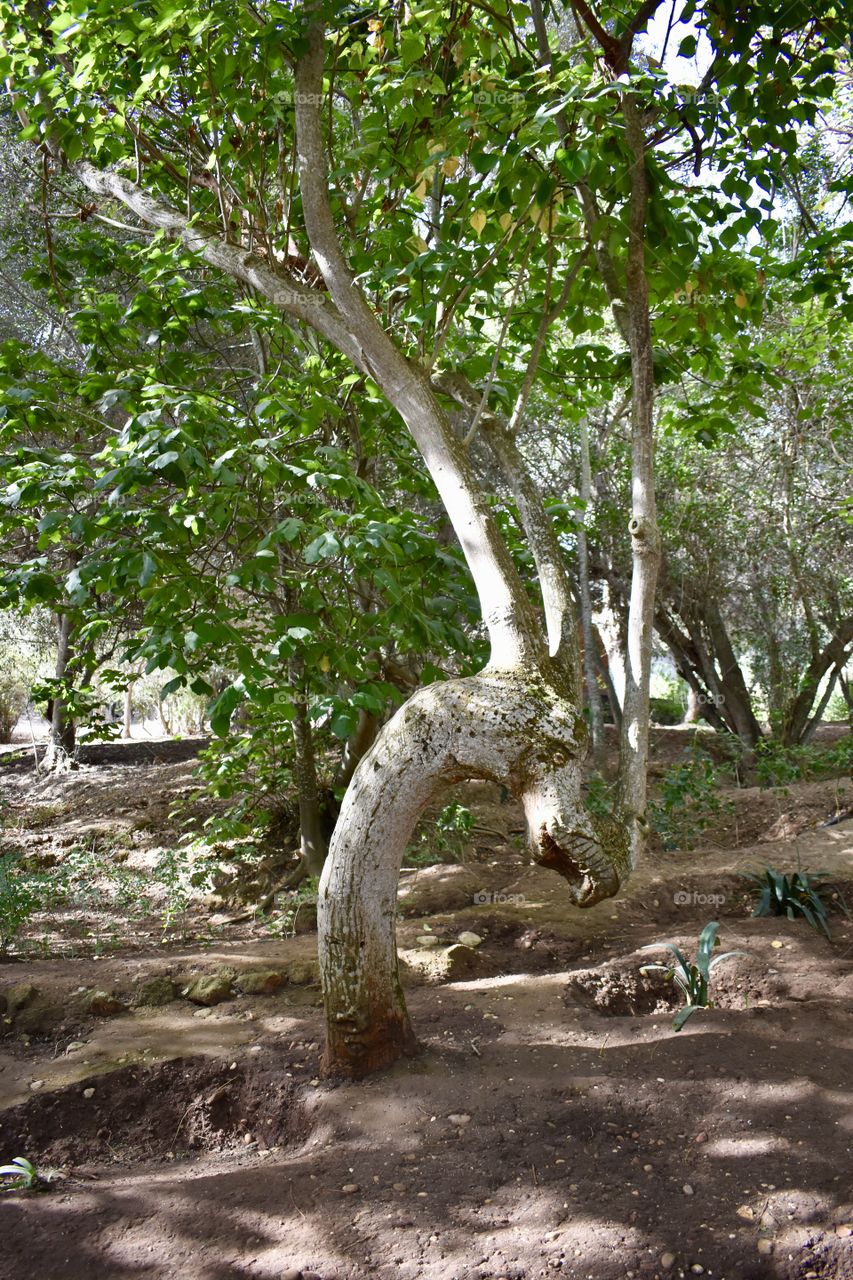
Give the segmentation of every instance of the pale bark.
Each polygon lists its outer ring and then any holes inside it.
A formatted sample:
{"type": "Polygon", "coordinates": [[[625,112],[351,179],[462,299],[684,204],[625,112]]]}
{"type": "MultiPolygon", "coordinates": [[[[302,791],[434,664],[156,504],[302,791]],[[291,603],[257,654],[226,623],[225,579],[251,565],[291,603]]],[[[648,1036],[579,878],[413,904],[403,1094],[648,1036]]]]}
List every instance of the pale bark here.
{"type": "Polygon", "coordinates": [[[626,140],[632,153],[628,254],[626,271],[629,339],[632,379],[631,427],[632,450],[632,514],[629,522],[633,567],[628,619],[626,679],[620,747],[619,793],[621,809],[632,827],[633,857],[635,861],[645,844],[646,777],[649,728],[649,689],[657,575],[660,559],[660,544],[655,503],[653,414],[654,396],[653,350],[645,257],[645,234],[649,195],[644,136],[636,103],[631,92],[622,96],[626,140]]]}
{"type": "Polygon", "coordinates": [[[454,435],[422,369],[407,360],[387,335],[356,285],[340,247],[329,202],[324,146],[319,109],[322,96],[325,42],[323,28],[315,23],[307,31],[307,50],[297,64],[295,106],[298,168],[304,219],[312,249],[332,299],[361,352],[363,364],[402,417],[418,447],[454,527],[476,586],[491,644],[491,665],[498,669],[511,669],[521,662],[539,661],[542,651],[530,603],[483,494],[479,490],[464,449],[454,435]]]}
{"type": "MultiPolygon", "coordinates": [[[[50,733],[44,764],[48,771],[63,772],[73,767],[73,755],[76,743],[76,727],[59,684],[52,699],[50,733]]],[[[73,626],[70,616],[64,612],[57,618],[57,656],[55,668],[55,678],[59,683],[66,679],[73,654],[73,626]]]]}
{"type": "Polygon", "coordinates": [[[532,858],[566,878],[572,902],[584,907],[614,893],[630,868],[626,832],[617,824],[589,816],[580,793],[585,724],[560,690],[525,674],[487,672],[479,676],[430,686],[417,692],[393,718],[359,766],[344,800],[320,888],[318,914],[321,972],[326,1001],[327,1035],[324,1071],[358,1078],[416,1049],[399,980],[395,933],[397,884],[401,859],[420,813],[443,789],[468,778],[488,779],[504,786],[523,801],[532,858]]]}
{"type": "Polygon", "coordinates": [[[597,768],[602,771],[604,763],[604,733],[602,703],[596,674],[595,645],[593,630],[587,533],[586,529],[589,518],[592,492],[588,423],[585,414],[580,423],[581,469],[580,497],[583,503],[582,525],[577,534],[578,556],[579,602],[583,644],[583,663],[591,732],[593,755],[597,768]]]}
{"type": "MultiPolygon", "coordinates": [[[[597,832],[580,799],[580,761],[587,733],[574,698],[578,675],[576,640],[565,622],[571,605],[558,543],[525,468],[509,464],[548,606],[549,646],[543,645],[535,614],[464,453],[422,372],[404,358],[381,327],[356,286],[340,248],[329,205],[318,105],[322,98],[323,32],[314,25],[296,72],[297,153],[304,217],[312,248],[335,305],[356,338],[371,374],[406,422],[444,502],[474,579],[491,643],[491,662],[481,676],[416,692],[384,730],[358,768],[343,803],[320,886],[318,926],[327,1023],[326,1072],[362,1076],[413,1048],[414,1040],[398,980],[394,923],[399,863],[418,815],[440,789],[467,777],[492,777],[523,798],[534,858],[566,878],[573,902],[584,906],[615,892],[629,868],[627,841],[617,823],[597,832]]],[[[515,444],[497,432],[497,448],[509,459],[515,444]]]]}
{"type": "Polygon", "coordinates": [[[463,373],[456,371],[435,375],[432,380],[434,386],[473,414],[479,412],[483,434],[491,449],[512,492],[536,567],[545,616],[549,655],[566,676],[576,700],[581,696],[581,663],[575,628],[575,608],[564,556],[551,521],[544,508],[542,496],[516,443],[509,425],[495,413],[479,410],[479,395],[463,373]]]}

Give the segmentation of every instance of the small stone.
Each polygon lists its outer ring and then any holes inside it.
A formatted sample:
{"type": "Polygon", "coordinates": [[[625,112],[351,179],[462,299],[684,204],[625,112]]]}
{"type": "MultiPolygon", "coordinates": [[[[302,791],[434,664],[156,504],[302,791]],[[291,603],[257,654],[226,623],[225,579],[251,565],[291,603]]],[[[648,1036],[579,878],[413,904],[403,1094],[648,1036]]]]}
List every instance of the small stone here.
{"type": "Polygon", "coordinates": [[[114,994],[98,990],[92,993],[86,1002],[86,1011],[92,1016],[111,1016],[123,1012],[125,1008],[124,1004],[114,994]]]}
{"type": "Polygon", "coordinates": [[[290,962],[286,968],[286,977],[288,982],[293,985],[310,985],[319,981],[318,963],[304,962],[290,962]]]}
{"type": "Polygon", "coordinates": [[[70,1053],[76,1051],[85,1047],[85,1042],[77,1041],[71,1041],[67,1046],[65,1052],[70,1053]]]}
{"type": "Polygon", "coordinates": [[[433,948],[439,946],[439,939],[433,935],[421,935],[416,938],[417,945],[422,948],[433,948]]]}
{"type": "Polygon", "coordinates": [[[271,994],[278,990],[284,983],[284,974],[277,970],[267,969],[238,973],[235,981],[237,986],[244,994],[251,995],[271,994]]]}
{"type": "Polygon", "coordinates": [[[232,997],[234,976],[232,972],[224,971],[217,974],[200,976],[185,989],[184,993],[191,1002],[208,1007],[224,1002],[232,997]]]}
{"type": "Polygon", "coordinates": [[[471,1116],[465,1113],[457,1113],[447,1116],[450,1123],[458,1127],[463,1127],[469,1124],[471,1120],[471,1116]]]}
{"type": "Polygon", "coordinates": [[[95,1096],[95,1090],[92,1086],[83,1090],[83,1098],[88,1100],[95,1096]]]}
{"type": "Polygon", "coordinates": [[[743,1204],[737,1208],[736,1213],[738,1217],[746,1221],[753,1221],[755,1217],[755,1211],[751,1206],[743,1204]]]}
{"type": "Polygon", "coordinates": [[[359,1185],[355,1183],[348,1183],[343,1185],[341,1189],[343,1193],[348,1195],[357,1193],[359,1190],[359,1185]]]}
{"type": "Polygon", "coordinates": [[[649,1173],[653,1172],[653,1166],[650,1164],[645,1164],[643,1167],[644,1172],[649,1173]]]}
{"type": "Polygon", "coordinates": [[[212,1016],[213,1012],[212,1008],[208,1007],[203,1007],[194,1011],[193,1016],[195,1018],[208,1018],[212,1016]]]}
{"type": "Polygon", "coordinates": [[[254,1139],[250,1133],[245,1133],[243,1136],[243,1141],[244,1145],[249,1145],[253,1143],[254,1139]]]}
{"type": "Polygon", "coordinates": [[[777,939],[771,942],[771,947],[775,949],[779,949],[783,948],[784,944],[782,941],[777,939]]]}
{"type": "Polygon", "coordinates": [[[159,975],[151,978],[139,985],[134,994],[133,1003],[139,1006],[148,1007],[163,1007],[176,999],[177,989],[175,982],[166,975],[159,975]]]}
{"type": "Polygon", "coordinates": [[[690,1196],[694,1195],[694,1189],[691,1184],[685,1183],[682,1188],[684,1196],[690,1196]]]}
{"type": "Polygon", "coordinates": [[[31,1082],[30,1083],[29,1087],[31,1091],[38,1091],[44,1086],[45,1082],[42,1078],[31,1082]]]}
{"type": "Polygon", "coordinates": [[[403,1192],[407,1190],[407,1184],[403,1182],[394,1182],[392,1185],[393,1190],[400,1192],[403,1192]]]}
{"type": "Polygon", "coordinates": [[[701,1264],[695,1263],[690,1266],[691,1273],[698,1275],[704,1274],[704,1268],[701,1264]]]}
{"type": "Polygon", "coordinates": [[[773,1244],[772,1240],[766,1238],[762,1238],[757,1241],[757,1250],[760,1255],[767,1256],[771,1254],[773,1250],[773,1244]]]}
{"type": "Polygon", "coordinates": [[[853,1224],[837,1224],[834,1229],[836,1236],[843,1237],[848,1237],[853,1235],[853,1224]]]}
{"type": "Polygon", "coordinates": [[[696,1144],[705,1144],[708,1140],[708,1133],[703,1131],[697,1134],[694,1140],[696,1144]]]}
{"type": "Polygon", "coordinates": [[[31,984],[17,984],[5,992],[6,1012],[9,1018],[13,1019],[18,1011],[31,1003],[39,994],[38,988],[31,984]]]}
{"type": "Polygon", "coordinates": [[[669,1270],[674,1266],[676,1259],[674,1253],[667,1251],[662,1254],[660,1258],[660,1266],[665,1270],[669,1270]]]}
{"type": "Polygon", "coordinates": [[[457,938],[458,943],[464,946],[475,948],[482,944],[483,940],[481,936],[469,931],[462,931],[457,938]]]}

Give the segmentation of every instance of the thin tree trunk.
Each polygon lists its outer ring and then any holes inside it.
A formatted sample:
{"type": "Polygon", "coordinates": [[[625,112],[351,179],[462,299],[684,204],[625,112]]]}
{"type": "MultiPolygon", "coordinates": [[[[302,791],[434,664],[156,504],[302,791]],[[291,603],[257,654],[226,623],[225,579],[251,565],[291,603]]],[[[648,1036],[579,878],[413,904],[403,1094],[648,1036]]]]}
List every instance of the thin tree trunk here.
{"type": "Polygon", "coordinates": [[[583,523],[577,534],[580,615],[583,641],[583,664],[594,761],[599,771],[603,770],[605,749],[602,706],[596,671],[596,657],[593,630],[588,547],[586,528],[589,517],[592,491],[588,423],[586,415],[582,415],[580,425],[581,464],[580,495],[583,504],[583,523]]]}
{"type": "MultiPolygon", "coordinates": [[[[62,683],[58,683],[52,702],[50,734],[47,752],[45,758],[45,767],[49,770],[60,772],[70,768],[76,743],[76,727],[73,719],[68,712],[67,700],[64,695],[62,683]]],[[[66,612],[58,615],[57,640],[57,653],[55,676],[57,682],[65,682],[73,653],[72,643],[73,627],[70,617],[66,612]]]]}
{"type": "Polygon", "coordinates": [[[853,617],[848,617],[838,624],[835,633],[822,649],[813,657],[800,680],[798,693],[787,708],[782,727],[781,735],[784,745],[794,745],[800,741],[808,723],[820,684],[827,672],[834,668],[842,670],[850,659],[849,647],[853,638],[853,617]]]}
{"type": "Polygon", "coordinates": [[[606,649],[598,629],[594,627],[593,632],[595,642],[594,657],[597,673],[603,682],[614,725],[621,734],[622,716],[622,707],[610,672],[606,649]]]}
{"type": "Polygon", "coordinates": [[[753,711],[748,689],[733,649],[716,601],[708,600],[704,610],[704,615],[720,671],[720,681],[726,708],[731,714],[738,736],[749,750],[753,750],[764,736],[753,711]]]}
{"type": "Polygon", "coordinates": [[[129,684],[124,692],[123,699],[123,738],[129,740],[132,736],[132,685],[129,684]]]}
{"type": "Polygon", "coordinates": [[[635,861],[645,842],[645,821],[649,727],[649,693],[657,575],[660,559],[660,544],[655,503],[653,418],[654,390],[653,350],[645,256],[646,220],[649,196],[644,136],[635,99],[630,92],[622,95],[626,140],[632,153],[628,256],[626,269],[629,341],[632,378],[631,430],[632,448],[632,515],[629,523],[633,566],[628,622],[626,681],[620,749],[620,799],[622,811],[631,822],[631,837],[635,861]]]}
{"type": "Polygon", "coordinates": [[[812,715],[801,735],[800,740],[800,745],[807,745],[813,738],[821,723],[839,675],[839,671],[836,666],[831,673],[818,706],[812,715]]]}
{"type": "Polygon", "coordinates": [[[340,764],[334,778],[335,788],[345,789],[349,784],[359,763],[376,739],[380,728],[379,718],[373,713],[360,707],[356,729],[347,740],[342,755],[340,764]]]}
{"type": "Polygon", "coordinates": [[[305,701],[298,699],[295,703],[295,714],[293,722],[294,742],[294,772],[297,789],[300,827],[300,846],[302,864],[308,876],[319,876],[322,872],[327,853],[327,845],[322,826],[312,730],[305,701]]]}

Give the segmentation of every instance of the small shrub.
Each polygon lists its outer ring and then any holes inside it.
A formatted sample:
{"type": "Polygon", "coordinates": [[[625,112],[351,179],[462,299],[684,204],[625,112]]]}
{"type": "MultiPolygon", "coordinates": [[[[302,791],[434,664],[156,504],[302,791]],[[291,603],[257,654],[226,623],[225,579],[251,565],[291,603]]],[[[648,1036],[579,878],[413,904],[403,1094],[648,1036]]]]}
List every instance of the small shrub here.
{"type": "Polygon", "coordinates": [[[446,806],[437,817],[434,827],[421,826],[415,843],[408,847],[404,860],[404,866],[423,867],[462,860],[473,830],[474,821],[472,813],[466,807],[454,802],[446,806]]]}
{"type": "Polygon", "coordinates": [[[318,900],[319,877],[308,877],[298,888],[275,895],[278,912],[269,919],[268,929],[275,937],[290,937],[296,935],[299,913],[305,906],[315,906],[318,900]]]}
{"type": "Polygon", "coordinates": [[[756,758],[756,776],[759,786],[764,788],[788,786],[793,783],[819,780],[847,774],[853,769],[853,733],[826,747],[816,744],[785,746],[777,742],[770,741],[760,744],[756,758]]]}
{"type": "Polygon", "coordinates": [[[30,870],[20,855],[15,853],[6,853],[0,857],[0,955],[6,954],[10,946],[21,929],[45,904],[52,886],[52,878],[44,874],[30,870]]]}
{"type": "Polygon", "coordinates": [[[686,1004],[676,1015],[673,1024],[674,1031],[680,1031],[690,1016],[699,1009],[713,1007],[709,991],[712,973],[716,966],[725,960],[745,953],[741,951],[731,951],[712,957],[713,949],[720,944],[717,935],[719,922],[709,922],[699,935],[696,961],[692,963],[674,943],[652,944],[642,949],[646,951],[665,948],[673,954],[677,963],[673,965],[655,964],[643,966],[641,972],[662,971],[668,981],[674,981],[685,996],[686,1004]]]}
{"type": "Polygon", "coordinates": [[[660,837],[665,849],[691,848],[712,819],[731,806],[722,802],[719,793],[719,777],[713,762],[706,756],[694,752],[682,762],[667,769],[662,779],[658,796],[650,802],[648,808],[650,824],[660,837]]]}
{"type": "Polygon", "coordinates": [[[820,872],[811,874],[799,870],[789,875],[769,868],[762,873],[748,873],[743,877],[757,886],[760,891],[759,900],[753,911],[753,917],[784,916],[791,920],[801,916],[814,928],[829,938],[826,906],[820,896],[816,881],[827,878],[828,873],[820,872]]]}

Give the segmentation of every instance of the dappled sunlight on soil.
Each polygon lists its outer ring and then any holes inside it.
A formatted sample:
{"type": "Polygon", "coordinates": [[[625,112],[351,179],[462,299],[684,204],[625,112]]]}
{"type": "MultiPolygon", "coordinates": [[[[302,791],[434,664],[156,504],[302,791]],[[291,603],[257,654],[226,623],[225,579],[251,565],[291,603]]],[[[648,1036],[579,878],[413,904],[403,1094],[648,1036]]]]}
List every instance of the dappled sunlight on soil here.
{"type": "MultiPolygon", "coordinates": [[[[221,929],[203,944],[142,945],[78,959],[27,958],[0,967],[0,995],[8,1004],[0,1054],[0,1159],[24,1155],[56,1171],[50,1194],[11,1193],[0,1198],[5,1277],[128,1280],[281,1280],[301,1274],[327,1280],[527,1280],[557,1274],[580,1280],[662,1280],[703,1275],[716,1280],[848,1280],[853,1273],[849,1083],[852,923],[834,908],[828,941],[799,921],[752,918],[744,872],[765,868],[825,870],[850,903],[853,822],[818,829],[811,810],[853,790],[846,781],[808,785],[805,804],[812,825],[773,843],[758,838],[780,815],[764,811],[753,842],[733,848],[710,838],[697,850],[650,856],[618,898],[581,913],[568,907],[559,877],[523,864],[516,811],[485,788],[472,788],[469,800],[485,832],[459,862],[404,874],[398,935],[408,1002],[423,1053],[362,1084],[334,1086],[318,1079],[322,1023],[314,934],[272,938],[253,925],[221,929]],[[693,956],[700,929],[718,919],[722,949],[747,952],[716,969],[715,1008],[698,1012],[677,1035],[671,1022],[679,1001],[668,984],[637,985],[640,966],[665,956],[641,948],[672,940],[693,956]],[[199,977],[224,983],[213,1004],[195,1003],[190,993],[199,977]],[[161,1005],[139,1003],[157,982],[167,984],[161,1005]],[[460,947],[463,930],[481,939],[460,947]]],[[[797,787],[789,787],[783,802],[796,815],[797,787]]]]}

